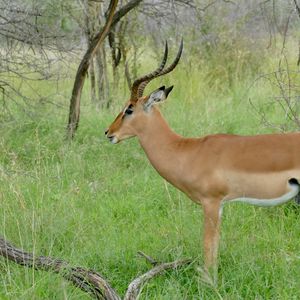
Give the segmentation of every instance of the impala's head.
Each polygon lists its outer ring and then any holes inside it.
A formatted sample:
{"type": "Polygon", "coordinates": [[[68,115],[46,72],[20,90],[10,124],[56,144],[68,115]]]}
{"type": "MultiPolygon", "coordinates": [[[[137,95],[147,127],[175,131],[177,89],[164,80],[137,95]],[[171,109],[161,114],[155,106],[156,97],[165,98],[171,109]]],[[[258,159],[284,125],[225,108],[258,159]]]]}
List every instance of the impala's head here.
{"type": "Polygon", "coordinates": [[[118,114],[116,118],[106,131],[105,133],[108,139],[113,143],[117,143],[125,139],[136,136],[137,132],[147,121],[151,117],[153,109],[153,105],[166,99],[174,86],[166,88],[164,85],[147,96],[143,96],[144,89],[149,82],[155,78],[166,74],[170,72],[175,68],[179,61],[183,50],[183,44],[182,40],[176,57],[170,66],[164,69],[167,60],[168,52],[168,47],[166,42],[164,56],[162,62],[156,70],[135,80],[131,88],[131,95],[130,100],[127,101],[122,111],[118,114]]]}

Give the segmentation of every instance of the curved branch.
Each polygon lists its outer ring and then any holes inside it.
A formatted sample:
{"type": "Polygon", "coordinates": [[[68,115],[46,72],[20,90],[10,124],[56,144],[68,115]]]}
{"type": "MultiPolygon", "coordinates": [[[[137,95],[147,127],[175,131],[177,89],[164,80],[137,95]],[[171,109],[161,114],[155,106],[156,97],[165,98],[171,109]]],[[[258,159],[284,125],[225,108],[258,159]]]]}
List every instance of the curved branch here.
{"type": "Polygon", "coordinates": [[[72,139],[77,128],[79,123],[80,111],[80,103],[81,95],[84,83],[88,70],[91,60],[99,47],[103,42],[110,29],[115,11],[119,0],[111,0],[110,4],[110,8],[109,15],[104,26],[100,32],[98,32],[91,42],[90,46],[87,50],[78,68],[75,79],[74,83],[70,102],[69,117],[67,129],[67,138],[72,139]]]}
{"type": "MultiPolygon", "coordinates": [[[[23,266],[36,269],[36,270],[49,271],[59,274],[64,278],[69,281],[82,290],[90,294],[93,298],[103,300],[121,300],[121,298],[104,277],[96,271],[87,269],[80,267],[73,267],[67,262],[63,260],[45,256],[40,256],[36,257],[29,253],[17,248],[0,236],[0,255],[11,261],[23,266]]],[[[129,284],[124,300],[134,300],[138,298],[144,284],[155,276],[159,275],[168,270],[175,269],[190,264],[192,261],[188,259],[182,260],[178,260],[168,263],[159,263],[149,256],[141,252],[138,253],[154,266],[153,268],[136,278],[129,284]]]]}
{"type": "Polygon", "coordinates": [[[118,10],[114,15],[111,25],[111,27],[114,27],[120,20],[123,17],[130,11],[136,7],[142,0],[132,0],[118,10]]]}
{"type": "Polygon", "coordinates": [[[130,300],[137,299],[141,291],[144,284],[151,279],[156,276],[159,275],[168,270],[175,269],[189,264],[193,261],[189,259],[186,259],[182,260],[177,260],[173,262],[167,263],[162,263],[156,266],[147,272],[136,278],[129,284],[128,288],[124,297],[124,300],[130,300]]]}
{"type": "Polygon", "coordinates": [[[137,6],[142,0],[132,0],[125,5],[116,12],[115,12],[118,0],[111,0],[109,7],[109,12],[107,18],[106,23],[100,32],[93,39],[89,48],[85,54],[78,68],[75,79],[74,83],[71,97],[70,102],[69,115],[67,129],[67,135],[68,139],[72,139],[77,129],[79,124],[80,112],[80,105],[81,95],[85,79],[87,74],[91,59],[92,59],[95,53],[109,32],[111,27],[115,26],[123,16],[124,16],[131,10],[137,6]]]}
{"type": "Polygon", "coordinates": [[[22,250],[17,248],[5,240],[4,238],[0,237],[0,255],[11,261],[23,266],[33,268],[37,270],[50,271],[60,274],[66,279],[82,290],[88,293],[96,299],[120,300],[121,299],[118,295],[102,275],[92,270],[85,269],[80,267],[73,267],[66,261],[49,257],[41,256],[35,257],[30,253],[25,252],[22,250]]]}

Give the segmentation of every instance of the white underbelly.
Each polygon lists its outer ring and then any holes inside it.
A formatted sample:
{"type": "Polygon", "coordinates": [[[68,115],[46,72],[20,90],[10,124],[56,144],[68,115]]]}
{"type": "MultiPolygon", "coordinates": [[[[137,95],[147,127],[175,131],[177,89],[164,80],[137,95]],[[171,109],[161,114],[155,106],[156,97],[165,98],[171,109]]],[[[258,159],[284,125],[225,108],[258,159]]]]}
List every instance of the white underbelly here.
{"type": "Polygon", "coordinates": [[[295,184],[289,184],[290,186],[290,191],[280,197],[271,199],[260,199],[244,197],[228,200],[225,202],[242,202],[247,203],[252,205],[263,206],[267,207],[270,206],[274,206],[282,204],[292,199],[298,194],[300,190],[299,185],[295,184]]]}

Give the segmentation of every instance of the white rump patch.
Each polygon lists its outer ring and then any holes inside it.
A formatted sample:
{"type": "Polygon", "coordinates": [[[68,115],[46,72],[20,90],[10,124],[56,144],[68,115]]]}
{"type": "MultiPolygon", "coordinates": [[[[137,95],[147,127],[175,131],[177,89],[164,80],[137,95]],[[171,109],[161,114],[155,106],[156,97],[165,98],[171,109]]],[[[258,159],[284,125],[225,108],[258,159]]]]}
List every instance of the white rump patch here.
{"type": "Polygon", "coordinates": [[[259,199],[243,197],[235,199],[229,200],[229,202],[244,202],[252,205],[263,206],[267,207],[270,206],[274,206],[282,204],[292,199],[298,194],[300,189],[298,184],[290,184],[291,189],[292,190],[287,193],[281,196],[281,197],[270,199],[259,199]]]}

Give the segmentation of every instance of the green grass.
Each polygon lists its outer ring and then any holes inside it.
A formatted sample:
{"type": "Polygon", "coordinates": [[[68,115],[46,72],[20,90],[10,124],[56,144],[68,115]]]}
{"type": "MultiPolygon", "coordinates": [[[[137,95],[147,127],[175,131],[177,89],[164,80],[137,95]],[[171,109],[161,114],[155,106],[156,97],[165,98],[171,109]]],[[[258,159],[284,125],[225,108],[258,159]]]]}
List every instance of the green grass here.
{"type": "MultiPolygon", "coordinates": [[[[132,139],[117,145],[111,145],[104,137],[104,130],[111,122],[127,96],[118,95],[116,103],[110,111],[94,112],[84,105],[79,129],[74,143],[68,144],[64,141],[64,134],[67,111],[67,101],[66,109],[44,108],[34,120],[21,115],[13,122],[0,124],[0,233],[13,243],[39,255],[48,255],[68,260],[72,265],[95,269],[104,275],[120,294],[124,293],[128,284],[133,278],[149,269],[147,263],[135,255],[140,250],[161,261],[170,261],[180,258],[191,258],[195,261],[191,266],[159,276],[148,283],[143,290],[141,299],[299,299],[300,254],[300,210],[291,203],[280,207],[265,209],[236,203],[226,206],[223,214],[218,286],[214,289],[203,283],[196,268],[202,264],[202,210],[184,195],[168,184],[154,171],[136,140],[132,139]]],[[[260,104],[272,89],[262,85],[249,88],[254,77],[249,76],[229,87],[217,73],[219,81],[211,86],[213,74],[207,79],[208,70],[200,72],[196,68],[189,71],[179,69],[167,78],[159,80],[161,84],[175,84],[175,90],[161,109],[171,127],[177,132],[186,136],[197,136],[219,132],[251,134],[273,131],[262,126],[259,118],[248,101],[249,97],[260,104]]],[[[87,295],[72,286],[57,275],[24,268],[0,258],[0,299],[90,299],[87,295]]],[[[269,112],[271,117],[279,122],[286,121],[275,109],[269,112]]],[[[159,84],[157,79],[147,90],[155,89],[159,84]]]]}

